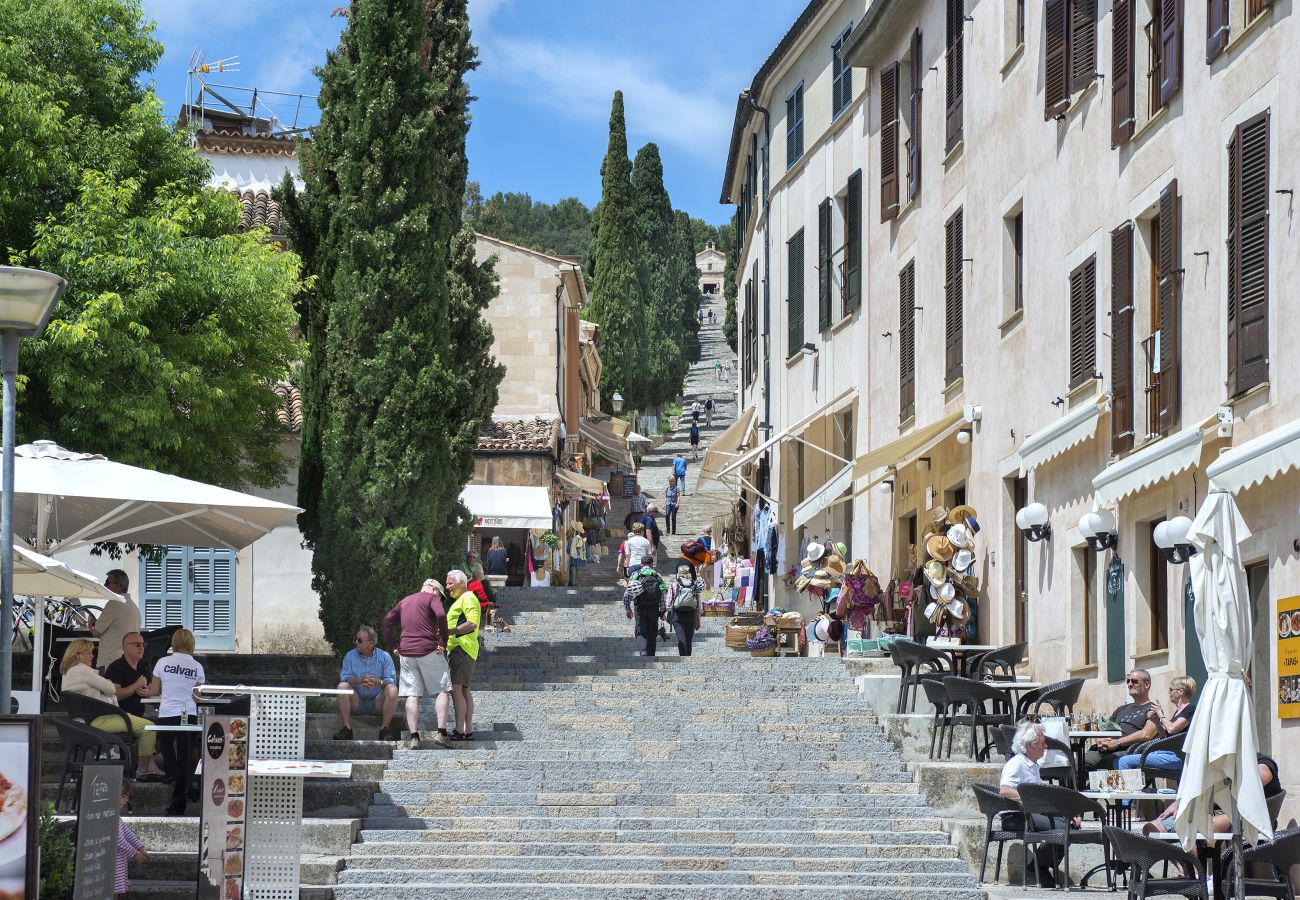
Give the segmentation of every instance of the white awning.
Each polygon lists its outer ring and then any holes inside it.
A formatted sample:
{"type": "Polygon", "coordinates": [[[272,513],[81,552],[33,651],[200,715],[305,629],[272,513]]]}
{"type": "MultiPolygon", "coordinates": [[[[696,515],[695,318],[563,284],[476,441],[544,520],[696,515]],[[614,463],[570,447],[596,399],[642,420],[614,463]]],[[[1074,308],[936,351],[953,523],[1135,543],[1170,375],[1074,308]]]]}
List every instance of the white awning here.
{"type": "Polygon", "coordinates": [[[757,407],[749,407],[730,425],[711,441],[705,451],[697,480],[697,489],[716,478],[723,469],[740,456],[744,449],[752,443],[754,434],[754,422],[757,415],[757,407]]]}
{"type": "Polygon", "coordinates": [[[956,412],[930,425],[916,429],[897,439],[857,458],[854,470],[854,478],[866,477],[874,470],[884,467],[901,465],[906,460],[927,450],[959,428],[965,420],[965,412],[956,412]]]}
{"type": "Polygon", "coordinates": [[[1203,423],[1198,424],[1155,442],[1109,466],[1094,478],[1095,502],[1099,505],[1107,505],[1117,502],[1130,495],[1174,476],[1198,464],[1201,456],[1203,423]]]}
{"type": "Polygon", "coordinates": [[[603,454],[613,460],[630,468],[634,466],[631,454],[624,439],[616,434],[612,429],[600,421],[592,419],[585,419],[579,422],[579,433],[581,437],[591,443],[603,454]]]}
{"type": "Polygon", "coordinates": [[[852,485],[854,465],[850,463],[841,468],[834,476],[795,508],[792,515],[792,526],[798,528],[829,506],[852,485]]]}
{"type": "Polygon", "coordinates": [[[560,481],[570,488],[581,492],[591,497],[596,498],[606,493],[606,484],[598,479],[564,469],[556,469],[556,475],[560,481]]]}
{"type": "Polygon", "coordinates": [[[1027,437],[1022,443],[1019,451],[1021,476],[1092,437],[1096,434],[1097,424],[1106,404],[1105,397],[1099,402],[1090,402],[1069,413],[1047,427],[1027,437]]]}
{"type": "Polygon", "coordinates": [[[1207,469],[1211,487],[1235,493],[1254,486],[1300,466],[1300,418],[1222,453],[1207,469]]]}
{"type": "Polygon", "coordinates": [[[799,434],[815,421],[839,411],[857,399],[857,388],[849,388],[832,400],[793,424],[786,427],[730,463],[719,474],[727,474],[754,460],[780,441],[799,434]]]}
{"type": "Polygon", "coordinates": [[[552,512],[549,489],[537,486],[487,485],[470,484],[463,488],[460,498],[476,518],[475,528],[535,528],[550,529],[552,525],[552,512]]]}

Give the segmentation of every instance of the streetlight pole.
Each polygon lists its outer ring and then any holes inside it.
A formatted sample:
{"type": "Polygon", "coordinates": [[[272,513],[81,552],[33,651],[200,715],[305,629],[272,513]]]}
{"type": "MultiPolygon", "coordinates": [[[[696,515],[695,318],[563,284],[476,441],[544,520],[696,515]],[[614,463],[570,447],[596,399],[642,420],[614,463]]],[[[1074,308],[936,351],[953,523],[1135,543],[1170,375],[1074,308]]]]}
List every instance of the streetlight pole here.
{"type": "MultiPolygon", "coordinates": [[[[19,357],[19,338],[40,335],[67,285],[63,278],[40,270],[0,266],[0,369],[3,373],[3,414],[0,480],[0,714],[12,714],[13,576],[13,507],[15,490],[14,457],[16,414],[16,379],[19,357]]],[[[33,646],[33,668],[39,666],[44,648],[33,646]]],[[[45,615],[42,604],[35,613],[39,616],[45,615]]]]}

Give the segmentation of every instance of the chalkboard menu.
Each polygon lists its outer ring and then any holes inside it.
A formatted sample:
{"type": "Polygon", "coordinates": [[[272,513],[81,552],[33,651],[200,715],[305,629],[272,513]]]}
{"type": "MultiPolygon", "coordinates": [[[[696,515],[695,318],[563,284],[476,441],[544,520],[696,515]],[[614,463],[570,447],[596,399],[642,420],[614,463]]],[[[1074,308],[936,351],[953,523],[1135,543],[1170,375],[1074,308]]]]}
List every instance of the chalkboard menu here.
{"type": "Polygon", "coordinates": [[[77,846],[75,861],[74,896],[80,900],[112,900],[114,895],[121,796],[122,766],[118,765],[88,765],[83,768],[78,815],[77,846]]]}
{"type": "Polygon", "coordinates": [[[1125,664],[1125,585],[1126,581],[1124,565],[1118,555],[1114,555],[1106,569],[1105,591],[1107,664],[1107,679],[1111,684],[1123,681],[1127,670],[1125,664]]]}

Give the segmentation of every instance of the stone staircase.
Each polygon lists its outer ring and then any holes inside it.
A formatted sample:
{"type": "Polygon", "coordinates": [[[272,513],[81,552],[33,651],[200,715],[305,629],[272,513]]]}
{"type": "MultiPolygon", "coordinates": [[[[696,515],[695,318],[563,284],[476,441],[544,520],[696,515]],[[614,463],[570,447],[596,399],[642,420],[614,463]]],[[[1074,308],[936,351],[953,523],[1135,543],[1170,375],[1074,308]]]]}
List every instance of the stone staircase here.
{"type": "Polygon", "coordinates": [[[476,740],[452,750],[398,750],[382,775],[378,793],[331,892],[340,900],[427,896],[562,897],[982,897],[980,890],[874,714],[860,703],[858,690],[839,659],[757,658],[723,647],[722,619],[707,619],[691,658],[678,658],[674,646],[655,658],[637,658],[617,590],[599,587],[574,589],[507,589],[500,600],[514,631],[489,638],[476,676],[476,740]]]}

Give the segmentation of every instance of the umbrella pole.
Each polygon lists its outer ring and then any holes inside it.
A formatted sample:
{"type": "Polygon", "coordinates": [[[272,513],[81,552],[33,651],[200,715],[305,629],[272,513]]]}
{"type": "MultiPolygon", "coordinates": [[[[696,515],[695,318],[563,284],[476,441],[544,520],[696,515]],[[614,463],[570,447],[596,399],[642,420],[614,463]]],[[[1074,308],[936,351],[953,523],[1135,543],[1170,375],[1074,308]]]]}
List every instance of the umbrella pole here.
{"type": "MultiPolygon", "coordinates": [[[[31,688],[35,695],[38,710],[43,709],[42,678],[46,657],[44,646],[45,597],[37,597],[35,601],[34,629],[32,647],[32,665],[31,688]]],[[[37,495],[37,530],[35,548],[39,553],[47,553],[46,543],[48,519],[46,507],[50,499],[48,495],[37,495]]]]}
{"type": "Polygon", "coordinates": [[[3,370],[2,431],[3,470],[0,474],[0,534],[4,538],[0,553],[0,649],[0,714],[9,715],[11,708],[13,624],[13,571],[14,565],[13,542],[14,462],[16,406],[16,376],[18,364],[18,333],[7,328],[0,337],[0,366],[3,370]]]}
{"type": "Polygon", "coordinates": [[[1236,796],[1232,789],[1231,779],[1224,778],[1224,785],[1228,789],[1231,800],[1231,823],[1233,830],[1232,842],[1234,854],[1234,898],[1245,898],[1244,879],[1244,864],[1242,856],[1243,849],[1242,840],[1242,824],[1237,804],[1236,796]]]}

